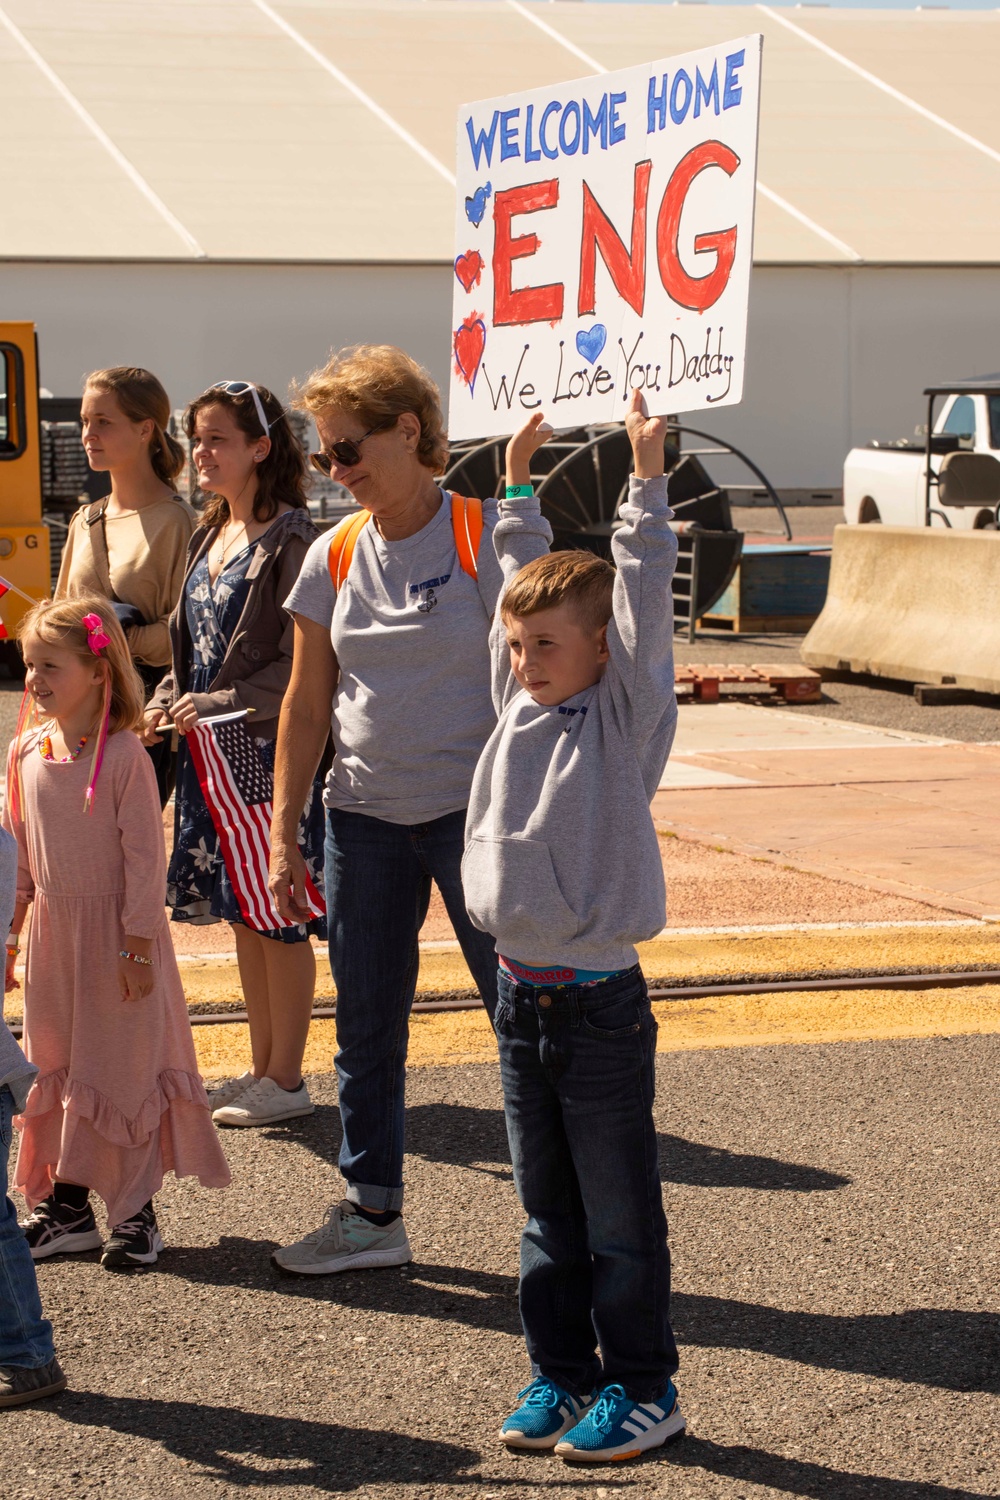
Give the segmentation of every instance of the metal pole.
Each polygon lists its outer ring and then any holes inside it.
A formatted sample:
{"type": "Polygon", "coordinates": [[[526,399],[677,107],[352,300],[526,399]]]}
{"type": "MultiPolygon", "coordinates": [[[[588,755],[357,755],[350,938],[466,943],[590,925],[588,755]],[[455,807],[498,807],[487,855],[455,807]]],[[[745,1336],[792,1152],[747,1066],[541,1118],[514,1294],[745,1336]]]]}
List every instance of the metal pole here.
{"type": "Polygon", "coordinates": [[[689,609],[688,644],[694,644],[696,637],[696,627],[700,542],[701,538],[698,532],[691,533],[692,547],[689,609]]]}

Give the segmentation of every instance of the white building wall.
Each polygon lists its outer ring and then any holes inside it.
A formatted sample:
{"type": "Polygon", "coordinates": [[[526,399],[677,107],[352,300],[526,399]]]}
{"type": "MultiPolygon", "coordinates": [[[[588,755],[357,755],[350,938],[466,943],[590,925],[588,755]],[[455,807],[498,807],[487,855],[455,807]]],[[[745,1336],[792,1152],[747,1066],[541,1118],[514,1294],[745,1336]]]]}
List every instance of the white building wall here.
{"type": "MultiPolygon", "coordinates": [[[[0,262],[0,319],[29,319],[38,325],[43,384],[56,395],[77,394],[85,371],[107,364],[134,363],[152,368],[164,381],[176,406],[220,378],[255,378],[280,392],[323,360],[331,347],[361,341],[391,341],[406,347],[447,388],[452,273],[450,266],[0,262]]],[[[1000,369],[1000,268],[757,267],[756,268],[751,290],[750,351],[746,398],[741,406],[690,418],[747,450],[780,489],[838,488],[843,459],[850,445],[870,439],[908,436],[922,419],[924,385],[1000,369]]]]}

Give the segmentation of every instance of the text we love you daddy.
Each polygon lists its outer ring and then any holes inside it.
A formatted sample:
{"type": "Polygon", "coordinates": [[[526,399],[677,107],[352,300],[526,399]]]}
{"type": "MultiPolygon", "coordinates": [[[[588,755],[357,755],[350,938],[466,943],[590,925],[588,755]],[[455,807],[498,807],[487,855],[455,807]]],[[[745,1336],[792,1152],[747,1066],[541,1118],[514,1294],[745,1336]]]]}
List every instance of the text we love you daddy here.
{"type": "Polygon", "coordinates": [[[465,106],[459,111],[453,361],[449,428],[453,437],[484,437],[508,431],[523,413],[544,405],[558,426],[619,419],[634,387],[644,388],[651,411],[684,411],[736,402],[742,393],[753,222],[761,37],[751,38],[599,77],[465,106]]]}

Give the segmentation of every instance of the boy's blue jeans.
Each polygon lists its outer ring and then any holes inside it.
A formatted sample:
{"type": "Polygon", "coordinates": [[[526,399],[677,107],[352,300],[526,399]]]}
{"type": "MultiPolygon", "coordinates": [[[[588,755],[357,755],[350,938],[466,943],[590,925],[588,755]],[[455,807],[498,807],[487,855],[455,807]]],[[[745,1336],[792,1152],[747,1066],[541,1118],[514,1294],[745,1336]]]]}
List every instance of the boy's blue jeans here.
{"type": "Polygon", "coordinates": [[[660,1397],[679,1362],[669,1318],[670,1265],[652,1112],[656,1027],[639,967],[599,985],[546,990],[522,984],[501,971],[495,1022],[515,1183],[528,1220],[521,1238],[520,1310],[533,1374],[547,1377],[578,1397],[603,1384],[620,1383],[630,1398],[642,1402],[660,1397]]]}
{"type": "Polygon", "coordinates": [[[349,1200],[375,1210],[401,1210],[403,1202],[405,1075],[409,1015],[416,987],[419,959],[418,936],[428,908],[432,880],[437,884],[471,972],[491,1017],[496,1005],[497,965],[494,939],[474,927],[467,916],[461,880],[466,815],[464,810],[415,826],[395,824],[368,816],[335,809],[328,811],[325,865],[330,961],[337,992],[337,1067],[343,1136],[339,1162],[349,1200]]]}
{"type": "Polygon", "coordinates": [[[13,1128],[14,1098],[10,1088],[5,1085],[0,1089],[0,1178],[3,1182],[3,1202],[0,1208],[0,1366],[36,1368],[46,1365],[55,1357],[51,1324],[43,1318],[34,1266],[24,1234],[18,1224],[15,1206],[7,1195],[8,1163],[13,1128]]]}

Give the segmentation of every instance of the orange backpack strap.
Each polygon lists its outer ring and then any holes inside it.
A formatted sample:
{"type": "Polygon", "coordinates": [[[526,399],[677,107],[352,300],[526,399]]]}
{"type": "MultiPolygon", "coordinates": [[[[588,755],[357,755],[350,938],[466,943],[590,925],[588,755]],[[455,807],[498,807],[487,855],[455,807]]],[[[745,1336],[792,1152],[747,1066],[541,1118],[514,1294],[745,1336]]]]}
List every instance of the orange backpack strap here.
{"type": "Polygon", "coordinates": [[[451,500],[453,529],[459,561],[464,572],[474,580],[478,577],[477,557],[484,527],[482,503],[479,499],[472,499],[453,494],[451,500]]]}
{"type": "Polygon", "coordinates": [[[348,573],[358,537],[370,518],[370,513],[362,508],[357,515],[347,517],[334,529],[330,544],[328,561],[330,574],[335,590],[339,590],[348,573]]]}

